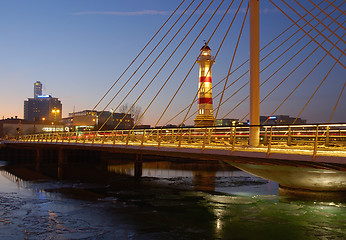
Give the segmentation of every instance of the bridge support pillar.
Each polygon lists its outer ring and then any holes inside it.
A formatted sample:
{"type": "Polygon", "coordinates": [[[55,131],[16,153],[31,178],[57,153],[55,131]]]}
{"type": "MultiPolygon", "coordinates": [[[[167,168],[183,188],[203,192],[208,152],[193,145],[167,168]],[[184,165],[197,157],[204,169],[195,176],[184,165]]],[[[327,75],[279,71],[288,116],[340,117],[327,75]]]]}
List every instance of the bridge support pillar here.
{"type": "Polygon", "coordinates": [[[38,148],[36,150],[36,162],[35,169],[37,172],[40,171],[41,163],[42,159],[42,155],[41,150],[42,149],[38,148]]]}
{"type": "Polygon", "coordinates": [[[136,157],[134,167],[134,173],[135,177],[139,179],[140,178],[142,177],[142,169],[143,163],[142,158],[142,154],[136,154],[136,157]]]}
{"type": "Polygon", "coordinates": [[[63,148],[59,148],[58,153],[58,178],[59,180],[63,178],[63,165],[65,161],[64,160],[64,153],[63,148]]]}
{"type": "Polygon", "coordinates": [[[259,0],[250,0],[250,118],[249,116],[250,125],[253,125],[255,127],[250,127],[249,144],[251,146],[255,146],[255,147],[259,145],[260,126],[260,114],[259,107],[260,103],[259,101],[260,97],[259,90],[259,52],[260,48],[259,41],[259,23],[260,19],[259,14],[259,0]]]}

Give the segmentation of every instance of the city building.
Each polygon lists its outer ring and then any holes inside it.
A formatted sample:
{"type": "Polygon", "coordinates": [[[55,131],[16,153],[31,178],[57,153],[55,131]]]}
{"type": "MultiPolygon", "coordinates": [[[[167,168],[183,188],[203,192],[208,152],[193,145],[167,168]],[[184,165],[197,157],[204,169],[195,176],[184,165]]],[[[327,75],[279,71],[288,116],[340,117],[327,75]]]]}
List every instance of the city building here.
{"type": "Polygon", "coordinates": [[[34,98],[29,98],[24,101],[24,119],[28,121],[32,121],[46,123],[56,123],[60,122],[62,115],[62,106],[61,101],[57,98],[55,98],[50,95],[42,95],[42,85],[39,81],[34,84],[34,98]]]}
{"type": "Polygon", "coordinates": [[[86,110],[78,112],[70,113],[69,112],[69,117],[65,118],[62,119],[62,123],[72,131],[74,131],[95,130],[98,122],[97,113],[97,111],[86,110]]]}
{"type": "Polygon", "coordinates": [[[35,82],[34,89],[34,97],[35,99],[42,95],[42,83],[40,81],[36,81],[38,82],[35,82]]]}
{"type": "Polygon", "coordinates": [[[235,126],[239,124],[239,119],[230,119],[226,118],[228,119],[218,119],[215,121],[215,125],[218,126],[235,126]]]}
{"type": "MultiPolygon", "coordinates": [[[[293,124],[296,118],[295,117],[291,117],[288,115],[277,115],[273,116],[260,116],[260,124],[263,125],[278,125],[293,124]]],[[[306,124],[306,120],[300,118],[299,117],[295,123],[296,124],[306,124]]]]}
{"type": "Polygon", "coordinates": [[[211,56],[211,49],[206,44],[199,50],[201,51],[200,55],[197,60],[197,62],[199,65],[199,73],[198,96],[198,112],[196,117],[194,120],[194,125],[197,127],[213,126],[215,119],[213,115],[212,83],[212,79],[211,68],[214,62],[214,57],[211,56]]]}
{"type": "Polygon", "coordinates": [[[60,125],[61,124],[42,123],[38,123],[34,121],[28,121],[23,119],[19,119],[16,115],[16,117],[7,118],[7,119],[0,120],[0,137],[4,139],[13,137],[17,137],[20,135],[35,134],[39,133],[60,132],[64,131],[64,126],[60,125]]]}
{"type": "Polygon", "coordinates": [[[84,110],[78,112],[70,113],[68,118],[62,119],[64,125],[68,127],[72,130],[78,131],[89,130],[113,130],[116,126],[118,130],[119,129],[131,129],[134,125],[134,120],[130,114],[110,112],[111,111],[104,111],[104,112],[93,110],[84,110]]]}

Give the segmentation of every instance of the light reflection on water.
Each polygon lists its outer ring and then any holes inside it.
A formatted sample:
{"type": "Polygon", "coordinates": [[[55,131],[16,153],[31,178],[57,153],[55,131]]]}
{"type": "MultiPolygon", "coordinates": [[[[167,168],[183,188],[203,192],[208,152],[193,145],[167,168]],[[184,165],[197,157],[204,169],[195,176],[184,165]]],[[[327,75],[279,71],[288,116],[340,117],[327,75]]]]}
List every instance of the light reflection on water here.
{"type": "MultiPolygon", "coordinates": [[[[173,239],[346,239],[346,203],[333,202],[294,201],[277,195],[279,185],[224,166],[214,169],[207,165],[203,168],[187,163],[152,162],[143,164],[143,178],[139,181],[134,178],[118,174],[134,175],[134,164],[109,164],[104,172],[97,170],[99,166],[89,166],[92,170],[84,166],[68,166],[64,169],[65,179],[58,181],[51,176],[44,180],[26,181],[22,179],[24,175],[33,177],[33,172],[22,168],[11,171],[1,170],[0,181],[0,239],[173,239]],[[92,181],[72,179],[70,174],[85,171],[103,176],[92,176],[92,181]],[[23,176],[17,176],[9,172],[15,172],[23,176]]],[[[81,179],[83,174],[78,175],[81,179]]]]}

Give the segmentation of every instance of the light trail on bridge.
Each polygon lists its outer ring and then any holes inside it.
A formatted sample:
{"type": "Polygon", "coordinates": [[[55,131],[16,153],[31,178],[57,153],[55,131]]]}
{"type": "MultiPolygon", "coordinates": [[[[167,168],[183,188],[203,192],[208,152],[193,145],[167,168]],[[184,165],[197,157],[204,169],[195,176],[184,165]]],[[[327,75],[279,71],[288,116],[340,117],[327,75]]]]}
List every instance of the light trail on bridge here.
{"type": "Polygon", "coordinates": [[[260,153],[266,153],[262,158],[269,158],[274,154],[287,154],[286,159],[292,159],[301,155],[307,156],[307,159],[315,160],[324,156],[340,158],[341,163],[346,159],[346,124],[323,124],[319,125],[291,125],[261,126],[261,146],[257,147],[252,147],[248,146],[249,126],[238,127],[186,128],[145,129],[108,131],[57,133],[27,135],[13,141],[17,141],[26,143],[61,144],[98,145],[128,147],[128,146],[145,147],[153,147],[158,150],[161,148],[170,148],[180,150],[180,148],[188,149],[209,150],[219,150],[222,154],[231,155],[235,152],[260,153]],[[268,134],[268,129],[271,130],[268,134]]]}

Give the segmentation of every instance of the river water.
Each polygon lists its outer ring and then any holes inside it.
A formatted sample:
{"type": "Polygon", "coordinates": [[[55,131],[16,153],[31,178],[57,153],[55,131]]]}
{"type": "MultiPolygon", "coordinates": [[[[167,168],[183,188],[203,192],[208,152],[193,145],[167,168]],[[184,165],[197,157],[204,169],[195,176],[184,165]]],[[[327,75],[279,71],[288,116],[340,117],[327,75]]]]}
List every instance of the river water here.
{"type": "Polygon", "coordinates": [[[221,163],[217,166],[210,164],[198,165],[188,162],[144,162],[141,178],[133,177],[134,171],[133,164],[113,161],[96,165],[70,165],[58,170],[48,167],[46,171],[36,169],[32,166],[5,166],[6,162],[1,162],[0,187],[0,239],[171,239],[335,239],[346,239],[346,203],[292,199],[278,195],[278,185],[238,170],[221,163]]]}

